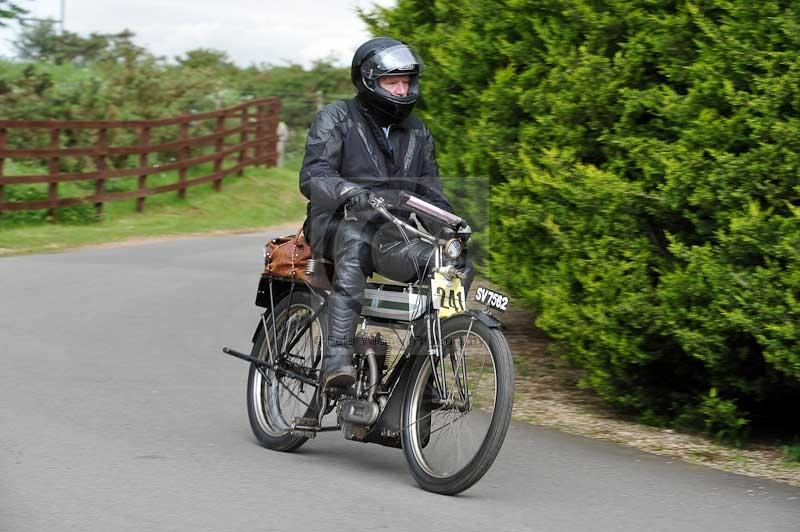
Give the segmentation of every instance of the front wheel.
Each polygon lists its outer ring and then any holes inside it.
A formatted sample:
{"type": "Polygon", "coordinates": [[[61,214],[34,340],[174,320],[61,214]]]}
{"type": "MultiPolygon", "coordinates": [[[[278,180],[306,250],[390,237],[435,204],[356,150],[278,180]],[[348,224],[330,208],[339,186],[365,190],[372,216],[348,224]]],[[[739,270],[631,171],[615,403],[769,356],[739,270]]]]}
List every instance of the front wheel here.
{"type": "Polygon", "coordinates": [[[514,389],[514,370],[512,356],[505,337],[498,329],[490,328],[470,315],[459,315],[442,322],[443,365],[438,359],[433,365],[427,353],[419,355],[412,369],[405,392],[401,437],[403,450],[412,475],[421,487],[432,492],[452,495],[468,489],[486,473],[494,461],[503,443],[511,418],[514,389]]]}

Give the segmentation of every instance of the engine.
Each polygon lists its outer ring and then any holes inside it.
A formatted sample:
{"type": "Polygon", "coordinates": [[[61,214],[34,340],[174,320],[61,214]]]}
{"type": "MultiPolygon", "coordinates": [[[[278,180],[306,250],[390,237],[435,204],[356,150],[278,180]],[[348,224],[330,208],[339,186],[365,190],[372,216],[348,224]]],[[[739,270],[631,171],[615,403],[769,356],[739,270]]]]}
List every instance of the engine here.
{"type": "Polygon", "coordinates": [[[365,441],[369,427],[375,422],[386,404],[386,397],[381,386],[382,379],[387,367],[388,344],[379,332],[373,335],[362,333],[354,337],[354,345],[355,359],[359,369],[359,379],[356,385],[356,398],[342,401],[339,416],[343,432],[347,439],[365,441]]]}

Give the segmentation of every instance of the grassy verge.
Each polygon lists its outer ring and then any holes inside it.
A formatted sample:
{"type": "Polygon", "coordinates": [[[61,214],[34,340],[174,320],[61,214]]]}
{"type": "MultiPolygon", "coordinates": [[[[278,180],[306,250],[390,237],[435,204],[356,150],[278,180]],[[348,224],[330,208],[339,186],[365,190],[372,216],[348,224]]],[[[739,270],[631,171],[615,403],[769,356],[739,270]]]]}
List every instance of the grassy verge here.
{"type": "Polygon", "coordinates": [[[0,219],[0,256],[60,250],[84,245],[112,242],[144,237],[157,237],[223,230],[242,230],[253,229],[302,219],[305,211],[305,200],[298,191],[298,161],[293,161],[281,168],[248,168],[242,177],[227,177],[223,182],[222,193],[213,192],[211,184],[198,186],[187,189],[185,200],[179,200],[176,193],[167,193],[147,198],[144,213],[136,213],[133,199],[104,204],[105,213],[102,220],[94,223],[71,224],[67,223],[48,224],[37,221],[21,222],[0,219]]]}

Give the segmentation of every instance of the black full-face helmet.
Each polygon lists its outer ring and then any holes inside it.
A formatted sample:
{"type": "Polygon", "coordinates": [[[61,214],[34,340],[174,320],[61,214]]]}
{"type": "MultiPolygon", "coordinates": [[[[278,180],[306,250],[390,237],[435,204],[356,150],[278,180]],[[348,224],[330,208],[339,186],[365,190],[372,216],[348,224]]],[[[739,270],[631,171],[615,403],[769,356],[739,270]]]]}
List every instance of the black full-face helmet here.
{"type": "Polygon", "coordinates": [[[401,122],[410,114],[419,96],[419,77],[424,67],[422,61],[412,48],[398,40],[384,37],[379,37],[368,41],[361,45],[355,53],[351,68],[351,78],[357,90],[360,99],[382,125],[401,122]],[[408,93],[403,98],[393,95],[381,87],[378,79],[388,75],[409,75],[410,79],[408,93]]]}

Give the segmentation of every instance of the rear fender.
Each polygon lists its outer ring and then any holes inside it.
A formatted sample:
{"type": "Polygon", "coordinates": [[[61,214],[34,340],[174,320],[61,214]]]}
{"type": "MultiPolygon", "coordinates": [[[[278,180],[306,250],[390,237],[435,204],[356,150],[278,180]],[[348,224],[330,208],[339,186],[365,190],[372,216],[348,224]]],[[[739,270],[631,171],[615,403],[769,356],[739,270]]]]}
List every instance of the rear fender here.
{"type": "Polygon", "coordinates": [[[290,279],[285,279],[277,277],[273,277],[266,275],[262,275],[259,282],[255,303],[259,307],[267,309],[271,309],[270,298],[270,280],[272,280],[272,293],[276,304],[290,289],[292,282],[290,279]]]}
{"type": "MultiPolygon", "coordinates": [[[[268,275],[262,275],[259,282],[255,303],[257,306],[265,309],[263,313],[264,316],[269,316],[271,309],[291,293],[293,284],[295,293],[302,291],[306,291],[315,296],[320,304],[324,304],[326,291],[316,289],[304,281],[300,281],[279,277],[272,277],[268,275]],[[270,291],[270,280],[272,286],[270,291]]],[[[253,335],[253,341],[254,343],[261,324],[260,320],[253,335]]]]}
{"type": "Polygon", "coordinates": [[[262,327],[262,323],[260,320],[256,327],[251,340],[251,343],[255,344],[257,336],[261,327],[262,327]]]}
{"type": "MultiPolygon", "coordinates": [[[[272,280],[272,296],[276,305],[284,297],[289,293],[291,285],[291,280],[262,275],[259,282],[255,303],[257,306],[265,309],[264,314],[268,315],[271,309],[270,294],[270,280],[272,280]]],[[[255,343],[259,330],[263,326],[260,319],[252,336],[252,343],[255,343]]]]}

